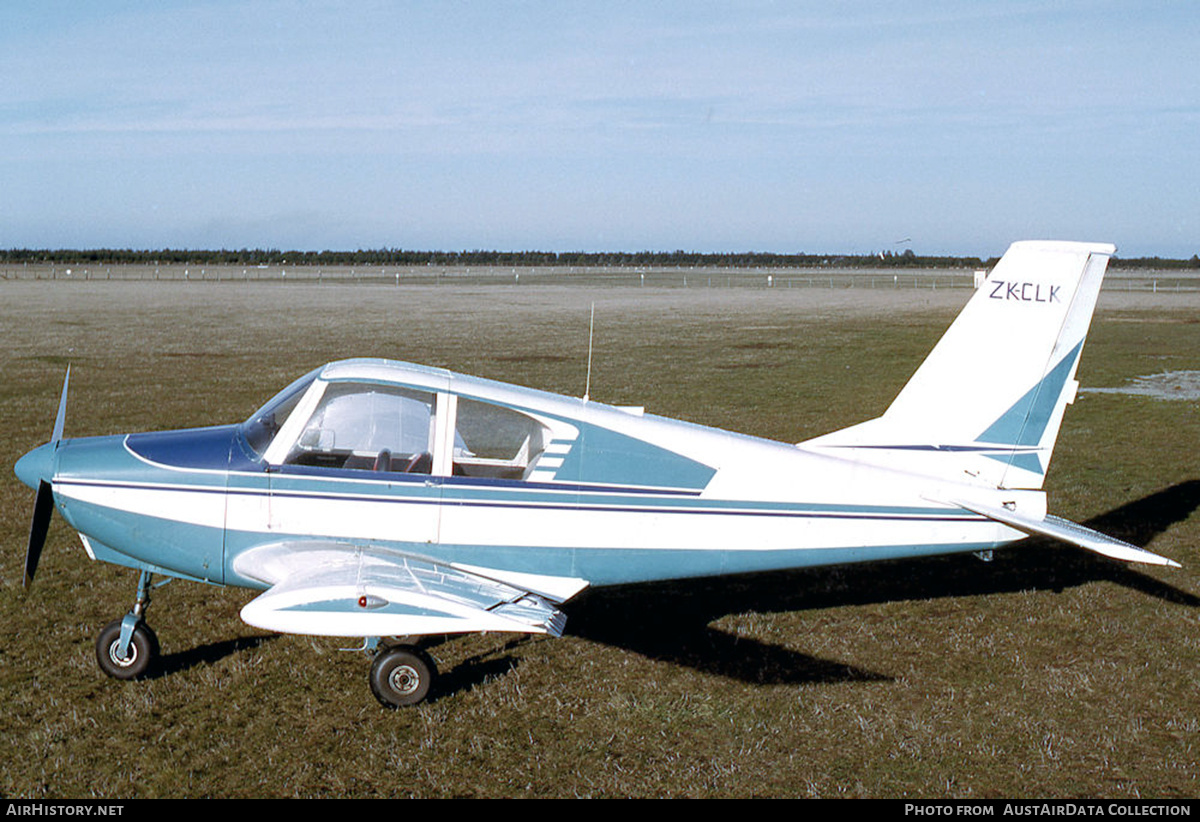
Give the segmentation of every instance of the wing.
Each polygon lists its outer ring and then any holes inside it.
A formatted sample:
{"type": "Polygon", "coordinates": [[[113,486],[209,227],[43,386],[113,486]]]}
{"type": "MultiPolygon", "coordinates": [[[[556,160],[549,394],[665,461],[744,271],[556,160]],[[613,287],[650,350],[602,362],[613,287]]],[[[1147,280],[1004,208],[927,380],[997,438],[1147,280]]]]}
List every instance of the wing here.
{"type": "Polygon", "coordinates": [[[459,567],[377,547],[331,542],[279,542],[251,549],[235,559],[234,568],[238,573],[272,586],[242,609],[241,616],[250,625],[277,632],[335,636],[410,636],[488,631],[538,633],[561,636],[566,617],[553,606],[587,587],[587,580],[516,575],[521,585],[486,575],[487,569],[459,567]]]}
{"type": "Polygon", "coordinates": [[[960,500],[952,500],[953,504],[1031,535],[1041,535],[1072,544],[1107,557],[1123,561],[1175,567],[1181,567],[1177,562],[1071,521],[1050,515],[1041,520],[1020,515],[1015,512],[960,500]]]}

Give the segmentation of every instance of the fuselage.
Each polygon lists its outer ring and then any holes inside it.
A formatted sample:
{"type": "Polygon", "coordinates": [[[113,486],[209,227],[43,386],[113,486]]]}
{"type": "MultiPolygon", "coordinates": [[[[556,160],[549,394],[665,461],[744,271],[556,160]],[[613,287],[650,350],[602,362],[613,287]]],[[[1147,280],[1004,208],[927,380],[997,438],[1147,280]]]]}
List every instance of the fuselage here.
{"type": "MultiPolygon", "coordinates": [[[[328,540],[391,548],[447,563],[549,577],[576,577],[599,585],[790,568],[991,549],[1021,536],[1018,532],[952,505],[930,501],[947,498],[946,481],[866,465],[798,447],[442,371],[380,361],[332,363],[293,392],[286,419],[267,437],[251,423],[189,430],[63,440],[30,452],[16,470],[29,485],[50,478],[58,509],[81,534],[92,558],[207,582],[261,588],[262,584],[237,572],[239,554],[265,543],[328,540]],[[400,458],[387,449],[384,464],[352,467],[364,449],[336,449],[332,441],[349,437],[345,411],[332,423],[334,402],[353,408],[358,395],[396,415],[379,397],[398,390],[400,414],[412,418],[410,395],[427,398],[428,420],[417,430],[430,451],[400,458]],[[497,430],[512,429],[525,440],[516,456],[485,457],[477,443],[493,438],[479,420],[497,430]]],[[[1027,511],[1044,504],[1040,493],[1019,493],[1027,511]]]]}

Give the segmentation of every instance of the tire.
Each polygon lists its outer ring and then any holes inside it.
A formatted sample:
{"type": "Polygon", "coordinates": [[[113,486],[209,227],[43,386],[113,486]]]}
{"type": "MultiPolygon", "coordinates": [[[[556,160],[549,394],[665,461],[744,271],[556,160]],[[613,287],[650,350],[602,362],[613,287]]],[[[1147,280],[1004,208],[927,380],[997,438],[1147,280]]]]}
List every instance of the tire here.
{"type": "Polygon", "coordinates": [[[158,641],[153,631],[143,622],[138,621],[131,638],[127,658],[118,658],[117,651],[120,641],[122,620],[118,619],[108,624],[99,634],[96,644],[96,655],[99,666],[110,677],[122,680],[133,680],[143,677],[157,660],[159,653],[158,641]]]}
{"type": "Polygon", "coordinates": [[[372,663],[369,679],[372,692],[382,705],[389,708],[407,707],[418,704],[428,697],[437,674],[436,666],[430,657],[418,648],[407,646],[394,646],[380,652],[372,663]]]}

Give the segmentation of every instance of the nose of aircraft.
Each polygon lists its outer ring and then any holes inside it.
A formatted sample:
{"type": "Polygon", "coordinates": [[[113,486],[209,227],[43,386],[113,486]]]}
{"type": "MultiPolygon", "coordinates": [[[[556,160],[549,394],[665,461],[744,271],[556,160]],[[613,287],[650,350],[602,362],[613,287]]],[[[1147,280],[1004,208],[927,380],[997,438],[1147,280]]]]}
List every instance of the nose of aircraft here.
{"type": "Polygon", "coordinates": [[[42,480],[48,483],[52,480],[55,443],[46,443],[28,452],[18,460],[14,467],[14,472],[20,481],[31,488],[36,490],[42,480]]]}

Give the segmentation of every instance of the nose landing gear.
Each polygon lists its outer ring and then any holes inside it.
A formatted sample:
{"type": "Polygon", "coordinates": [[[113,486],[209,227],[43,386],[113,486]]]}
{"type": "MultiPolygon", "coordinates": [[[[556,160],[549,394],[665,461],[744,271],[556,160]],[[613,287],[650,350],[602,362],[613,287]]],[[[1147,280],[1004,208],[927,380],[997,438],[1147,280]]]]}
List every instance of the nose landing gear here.
{"type": "Polygon", "coordinates": [[[132,610],[122,618],[109,623],[99,634],[96,644],[96,656],[99,666],[108,676],[123,680],[131,680],[143,677],[158,660],[160,653],[158,640],[152,629],[144,622],[144,613],[150,602],[151,573],[142,571],[139,578],[137,599],[132,610]]]}

